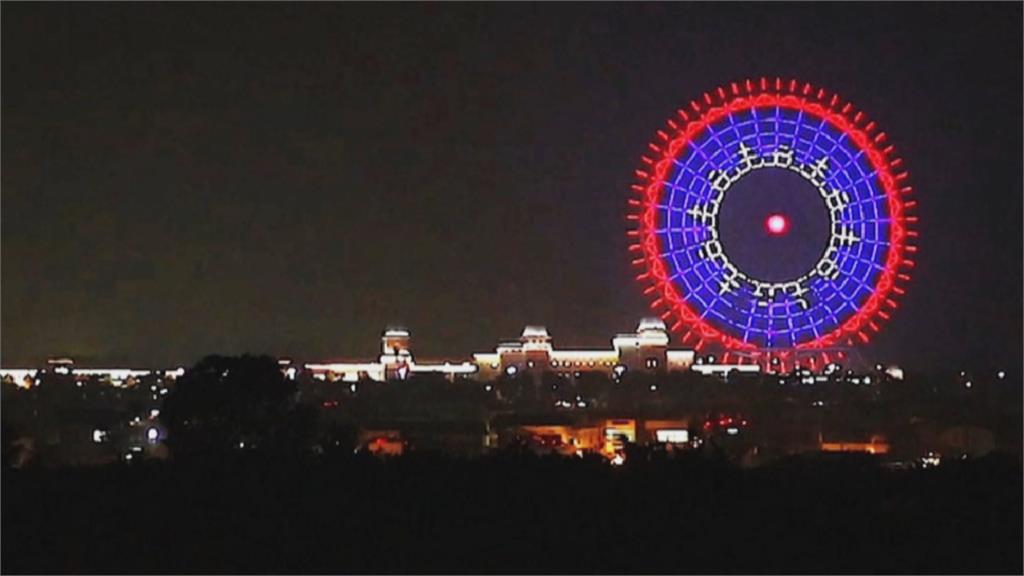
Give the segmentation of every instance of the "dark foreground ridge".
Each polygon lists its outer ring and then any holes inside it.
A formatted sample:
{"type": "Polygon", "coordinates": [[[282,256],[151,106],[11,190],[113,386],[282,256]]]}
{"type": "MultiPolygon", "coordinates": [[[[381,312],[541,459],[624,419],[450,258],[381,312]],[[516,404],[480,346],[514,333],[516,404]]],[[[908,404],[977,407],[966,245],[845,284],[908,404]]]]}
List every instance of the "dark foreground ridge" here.
{"type": "Polygon", "coordinates": [[[557,458],[504,453],[475,460],[460,460],[419,453],[381,462],[368,456],[343,456],[315,461],[238,457],[213,464],[153,463],[96,468],[7,470],[3,476],[3,573],[442,573],[1020,573],[1022,569],[1022,473],[1019,459],[994,455],[923,470],[888,470],[865,458],[788,458],[758,469],[742,470],[707,455],[691,455],[670,460],[634,456],[623,467],[610,467],[600,458],[557,458]]]}

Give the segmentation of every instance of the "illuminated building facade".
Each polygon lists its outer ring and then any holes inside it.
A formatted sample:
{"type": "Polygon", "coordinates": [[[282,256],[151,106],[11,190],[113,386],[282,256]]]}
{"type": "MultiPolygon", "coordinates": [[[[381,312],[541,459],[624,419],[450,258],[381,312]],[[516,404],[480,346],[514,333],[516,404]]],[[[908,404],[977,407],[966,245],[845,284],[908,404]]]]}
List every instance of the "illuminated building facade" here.
{"type": "MultiPolygon", "coordinates": [[[[618,379],[627,372],[653,374],[677,371],[698,370],[702,373],[724,375],[734,371],[759,371],[757,364],[733,365],[706,363],[690,349],[670,349],[668,331],[663,321],[657,318],[643,318],[634,332],[619,334],[611,338],[611,347],[602,349],[557,349],[545,326],[527,325],[518,339],[499,343],[494,352],[472,354],[472,360],[417,360],[412,349],[411,333],[405,328],[389,327],[381,335],[381,354],[374,360],[344,360],[303,364],[303,368],[318,380],[354,382],[364,379],[379,381],[405,380],[416,374],[439,374],[450,380],[471,379],[487,382],[505,376],[527,375],[538,378],[545,373],[553,373],[565,378],[577,378],[591,372],[618,379]]],[[[184,367],[173,370],[138,370],[119,368],[76,368],[71,358],[48,361],[48,370],[82,379],[94,377],[118,387],[131,386],[140,378],[152,375],[173,379],[185,373],[184,367]]],[[[20,368],[0,369],[3,382],[26,388],[35,385],[39,370],[20,368]]],[[[300,368],[288,359],[278,361],[287,378],[295,379],[300,368]]]]}
{"type": "Polygon", "coordinates": [[[369,379],[378,381],[393,380],[404,380],[413,374],[433,373],[442,375],[451,380],[468,377],[476,373],[478,368],[473,364],[468,362],[437,361],[433,362],[416,362],[411,347],[411,333],[405,328],[388,328],[383,332],[381,353],[376,362],[338,362],[305,364],[305,369],[311,372],[315,378],[323,380],[355,382],[361,379],[369,379]]]}
{"type": "Polygon", "coordinates": [[[821,452],[859,453],[872,454],[887,454],[890,450],[890,445],[883,437],[875,435],[871,437],[869,441],[829,441],[819,440],[819,444],[821,452]]]}
{"type": "Polygon", "coordinates": [[[632,443],[656,443],[670,445],[677,449],[684,449],[693,446],[690,432],[691,424],[690,419],[651,420],[631,418],[597,419],[584,418],[568,422],[529,422],[499,427],[497,442],[507,444],[516,440],[525,442],[527,447],[540,454],[580,455],[584,453],[598,453],[610,458],[622,455],[626,445],[632,443]]]}
{"type": "Polygon", "coordinates": [[[471,378],[482,381],[490,381],[504,375],[555,373],[567,377],[578,377],[585,373],[597,373],[617,377],[628,371],[652,373],[689,370],[695,359],[693,350],[670,350],[666,325],[658,318],[644,318],[634,333],[620,334],[611,339],[611,349],[556,349],[546,327],[533,325],[527,326],[517,340],[499,343],[494,352],[473,354],[472,362],[435,361],[417,362],[411,349],[411,334],[405,328],[389,328],[382,334],[382,351],[377,361],[363,361],[316,363],[306,364],[305,368],[319,379],[355,382],[361,379],[384,380],[404,380],[412,374],[432,373],[441,374],[450,379],[471,378]]]}
{"type": "Polygon", "coordinates": [[[473,354],[474,363],[478,368],[477,378],[481,380],[492,380],[504,374],[511,376],[522,373],[537,374],[549,372],[568,377],[578,377],[585,373],[597,373],[617,377],[627,372],[643,372],[652,373],[688,370],[694,363],[694,352],[690,350],[668,350],[669,338],[665,324],[659,318],[644,318],[640,323],[636,332],[616,335],[612,340],[610,349],[585,350],[579,349],[555,349],[551,337],[544,326],[527,326],[518,340],[505,342],[498,345],[495,352],[473,354]]]}
{"type": "Polygon", "coordinates": [[[184,368],[179,368],[172,370],[149,370],[121,368],[75,368],[73,360],[67,358],[55,359],[48,360],[45,370],[30,368],[0,368],[0,381],[26,389],[36,386],[41,376],[48,371],[58,375],[71,376],[75,379],[81,381],[93,378],[115,387],[132,387],[142,378],[152,376],[167,380],[172,380],[184,374],[184,368]]]}

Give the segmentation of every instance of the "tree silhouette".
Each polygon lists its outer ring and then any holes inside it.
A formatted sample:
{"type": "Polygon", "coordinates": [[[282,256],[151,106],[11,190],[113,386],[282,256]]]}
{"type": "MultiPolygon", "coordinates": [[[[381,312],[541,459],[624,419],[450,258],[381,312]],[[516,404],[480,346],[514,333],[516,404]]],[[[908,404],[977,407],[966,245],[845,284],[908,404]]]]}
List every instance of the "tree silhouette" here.
{"type": "Polygon", "coordinates": [[[234,450],[269,451],[294,451],[306,445],[315,431],[315,412],[297,409],[295,382],[284,378],[275,358],[245,355],[240,357],[211,356],[204,358],[182,376],[164,401],[160,416],[168,432],[167,444],[176,457],[212,456],[234,450]]]}
{"type": "Polygon", "coordinates": [[[14,427],[6,422],[2,422],[2,431],[0,431],[0,441],[2,441],[2,452],[3,468],[8,469],[14,467],[18,459],[21,449],[16,443],[18,434],[14,427]]]}

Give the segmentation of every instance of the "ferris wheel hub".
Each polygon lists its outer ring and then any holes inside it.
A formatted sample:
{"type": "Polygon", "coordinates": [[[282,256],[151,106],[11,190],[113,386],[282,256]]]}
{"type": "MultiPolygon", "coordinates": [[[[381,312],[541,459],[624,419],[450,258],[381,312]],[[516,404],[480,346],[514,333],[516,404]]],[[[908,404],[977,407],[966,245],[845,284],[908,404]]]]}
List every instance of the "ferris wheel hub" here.
{"type": "Polygon", "coordinates": [[[788,232],[790,225],[788,220],[783,214],[772,214],[765,220],[765,227],[770,234],[774,236],[780,236],[785,234],[788,232]]]}

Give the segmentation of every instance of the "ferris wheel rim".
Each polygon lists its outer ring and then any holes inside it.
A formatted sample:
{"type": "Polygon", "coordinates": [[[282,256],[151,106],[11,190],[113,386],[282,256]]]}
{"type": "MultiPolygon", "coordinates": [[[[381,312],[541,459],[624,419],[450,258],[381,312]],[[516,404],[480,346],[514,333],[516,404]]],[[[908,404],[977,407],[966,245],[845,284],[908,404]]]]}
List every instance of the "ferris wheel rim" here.
{"type": "Polygon", "coordinates": [[[906,182],[908,175],[883,132],[861,112],[835,94],[799,81],[763,78],[758,81],[735,82],[704,94],[702,100],[690,102],[688,109],[681,109],[649,145],[651,152],[643,158],[644,165],[636,172],[639,182],[633,186],[636,196],[630,200],[630,220],[636,224],[629,232],[632,251],[641,253],[633,262],[644,269],[637,279],[646,286],[652,309],[660,310],[664,320],[676,319],[671,330],[683,333],[684,344],[693,341],[697,350],[708,344],[717,344],[728,350],[752,352],[760,347],[713,325],[688,304],[668,275],[660,238],[656,232],[657,208],[664,194],[667,175],[674,161],[684,153],[690,143],[713,124],[730,114],[759,107],[777,107],[800,111],[822,119],[847,137],[866,155],[884,193],[888,227],[888,245],[881,271],[866,300],[833,329],[811,340],[800,342],[790,347],[797,350],[822,349],[868,341],[895,308],[909,278],[906,271],[914,266],[913,256],[918,248],[908,240],[917,236],[911,188],[906,182]]]}

